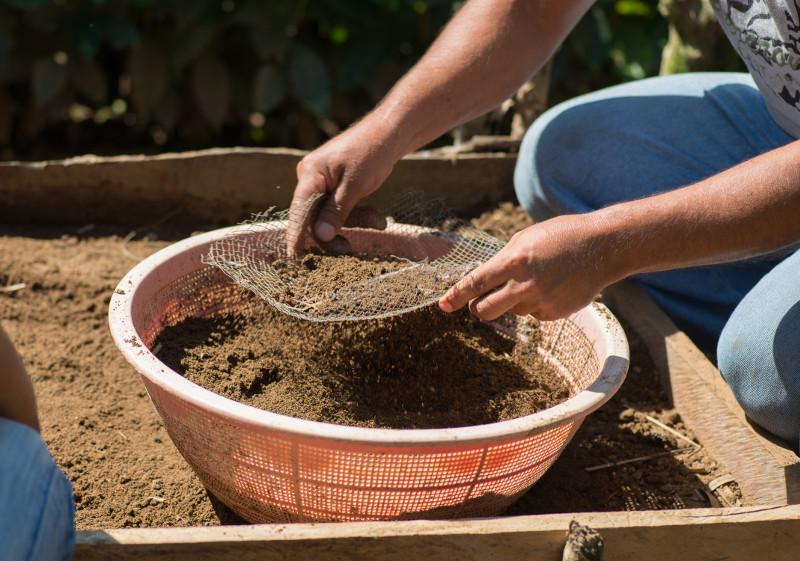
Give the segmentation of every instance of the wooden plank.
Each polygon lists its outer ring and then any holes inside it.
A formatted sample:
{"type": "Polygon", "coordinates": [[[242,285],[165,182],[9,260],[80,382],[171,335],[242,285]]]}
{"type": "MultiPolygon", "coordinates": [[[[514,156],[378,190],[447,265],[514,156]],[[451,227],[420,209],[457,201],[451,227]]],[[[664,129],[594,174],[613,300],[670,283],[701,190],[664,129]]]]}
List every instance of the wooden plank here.
{"type": "MultiPolygon", "coordinates": [[[[295,167],[306,152],[290,149],[231,148],[146,156],[126,156],[108,157],[86,156],[57,161],[0,163],[0,222],[68,223],[83,224],[99,222],[147,224],[169,215],[172,221],[232,224],[272,206],[287,207],[296,182],[295,167]]],[[[412,188],[444,198],[456,212],[470,212],[486,204],[508,199],[512,194],[515,155],[502,153],[452,154],[422,152],[410,155],[398,162],[383,188],[375,197],[375,203],[387,202],[401,188],[412,188]]]]}
{"type": "Polygon", "coordinates": [[[741,561],[767,558],[771,561],[788,561],[797,559],[796,537],[800,532],[800,505],[768,508],[698,509],[692,510],[566,514],[433,522],[429,521],[269,525],[163,529],[126,529],[95,532],[79,532],[73,561],[194,561],[211,560],[260,561],[281,560],[304,561],[406,561],[417,558],[427,561],[459,561],[559,559],[569,522],[574,518],[599,530],[606,544],[606,559],[617,561],[640,561],[653,558],[662,561],[711,560],[741,561]]]}
{"type": "Polygon", "coordinates": [[[758,505],[797,504],[800,500],[800,458],[789,448],[768,438],[751,425],[716,367],[668,317],[643,289],[630,281],[609,288],[604,294],[604,299],[644,340],[676,408],[713,457],[723,464],[736,479],[748,504],[758,505]]]}

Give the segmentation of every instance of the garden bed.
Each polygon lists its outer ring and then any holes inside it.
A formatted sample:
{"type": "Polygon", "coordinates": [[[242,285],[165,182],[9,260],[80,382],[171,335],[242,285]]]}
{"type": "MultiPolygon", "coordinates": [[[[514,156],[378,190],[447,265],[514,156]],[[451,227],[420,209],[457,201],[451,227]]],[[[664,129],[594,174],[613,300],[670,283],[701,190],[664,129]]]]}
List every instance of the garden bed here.
{"type": "MultiPolygon", "coordinates": [[[[75,488],[77,525],[79,529],[213,525],[237,520],[226,508],[210,498],[172,444],[151,405],[140,380],[113,345],[106,324],[107,301],[117,282],[136,262],[172,241],[192,233],[160,225],[136,229],[113,227],[6,227],[0,238],[0,285],[9,288],[0,294],[0,319],[18,346],[33,379],[39,401],[44,438],[75,488]]],[[[640,340],[628,330],[632,349],[631,369],[624,387],[606,406],[588,418],[563,455],[538,484],[507,512],[517,514],[685,508],[740,504],[741,498],[726,469],[708,456],[705,449],[686,442],[695,439],[660,388],[658,373],[640,340]],[[620,465],[610,465],[643,457],[648,458],[620,465]]],[[[506,206],[478,224],[499,233],[523,224],[523,215],[512,207],[506,206]]]]}

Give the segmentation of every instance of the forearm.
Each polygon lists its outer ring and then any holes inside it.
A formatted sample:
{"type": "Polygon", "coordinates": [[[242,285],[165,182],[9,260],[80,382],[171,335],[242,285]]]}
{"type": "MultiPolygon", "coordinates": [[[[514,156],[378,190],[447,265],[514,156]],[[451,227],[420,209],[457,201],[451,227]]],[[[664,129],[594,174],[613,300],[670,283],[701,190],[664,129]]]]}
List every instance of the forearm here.
{"type": "Polygon", "coordinates": [[[598,228],[600,244],[605,244],[602,253],[608,257],[610,269],[617,272],[619,277],[640,273],[727,262],[753,257],[781,249],[800,241],[800,141],[772,151],[690,186],[644,199],[615,205],[594,213],[593,227],[598,228]]]}
{"type": "Polygon", "coordinates": [[[415,150],[460,123],[484,113],[507,98],[527,79],[546,62],[593,0],[470,0],[456,14],[424,56],[407,75],[400,80],[381,103],[364,121],[385,130],[395,144],[399,155],[415,150]]]}
{"type": "Polygon", "coordinates": [[[4,331],[0,327],[0,416],[28,425],[39,431],[38,416],[33,388],[19,356],[16,352],[13,345],[4,331]]]}

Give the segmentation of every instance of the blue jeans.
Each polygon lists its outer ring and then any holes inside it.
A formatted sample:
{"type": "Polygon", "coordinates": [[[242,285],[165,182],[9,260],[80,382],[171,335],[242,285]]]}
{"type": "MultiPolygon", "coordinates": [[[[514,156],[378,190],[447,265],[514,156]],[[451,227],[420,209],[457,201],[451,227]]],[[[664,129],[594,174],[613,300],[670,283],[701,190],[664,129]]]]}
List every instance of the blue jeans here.
{"type": "MultiPolygon", "coordinates": [[[[748,74],[697,73],[642,80],[609,88],[570,100],[549,110],[532,125],[523,141],[515,174],[515,189],[521,205],[538,221],[560,214],[589,212],[617,202],[639,198],[685,186],[795,140],[773,121],[758,90],[748,74]]],[[[708,350],[716,347],[720,371],[751,419],[772,433],[796,443],[800,434],[800,254],[785,252],[754,260],[717,266],[691,268],[637,276],[636,280],[699,345],[708,350]]]]}
{"type": "Polygon", "coordinates": [[[74,507],[71,485],[65,476],[54,462],[45,444],[37,432],[26,426],[0,417],[0,558],[4,561],[67,561],[71,556],[74,543],[74,507]]]}

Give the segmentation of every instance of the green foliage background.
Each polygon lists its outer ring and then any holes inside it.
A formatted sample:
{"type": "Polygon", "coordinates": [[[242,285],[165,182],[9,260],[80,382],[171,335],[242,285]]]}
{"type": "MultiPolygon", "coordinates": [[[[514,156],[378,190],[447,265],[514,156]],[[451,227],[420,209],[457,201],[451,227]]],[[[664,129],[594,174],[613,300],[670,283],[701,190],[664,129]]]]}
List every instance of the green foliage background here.
{"type": "MultiPolygon", "coordinates": [[[[0,0],[0,158],[44,158],[84,152],[107,153],[192,148],[215,145],[274,145],[311,148],[354,121],[378,101],[400,75],[417,60],[461,2],[445,0],[0,0]]],[[[668,25],[657,10],[657,0],[599,0],[560,49],[553,67],[552,102],[614,83],[657,74],[668,25]]]]}

